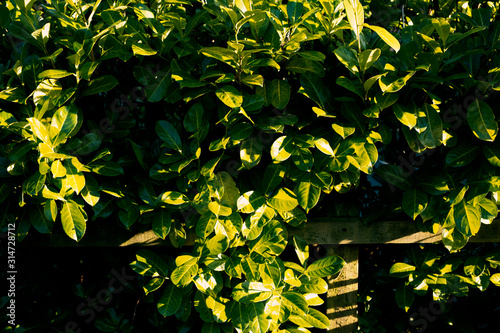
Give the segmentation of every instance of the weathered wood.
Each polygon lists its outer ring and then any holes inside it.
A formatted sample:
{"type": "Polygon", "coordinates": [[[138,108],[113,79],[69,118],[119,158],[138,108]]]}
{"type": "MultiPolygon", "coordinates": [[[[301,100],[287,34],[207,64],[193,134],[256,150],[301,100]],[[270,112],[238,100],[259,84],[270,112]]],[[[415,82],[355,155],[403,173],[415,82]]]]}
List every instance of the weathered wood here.
{"type": "Polygon", "coordinates": [[[341,257],[345,260],[346,264],[339,275],[335,278],[331,277],[327,281],[329,287],[326,300],[327,311],[327,315],[330,321],[329,333],[350,333],[356,331],[358,326],[358,311],[357,307],[358,285],[359,268],[358,264],[359,250],[358,246],[354,245],[342,245],[336,248],[332,247],[327,250],[327,255],[337,255],[341,257]]]}
{"type": "MultiPolygon", "coordinates": [[[[441,233],[435,234],[419,231],[415,223],[411,221],[383,221],[366,224],[355,218],[333,218],[312,221],[308,222],[305,228],[298,229],[289,227],[289,237],[296,235],[303,237],[309,244],[399,244],[422,243],[433,243],[441,241],[441,233]]],[[[110,226],[99,226],[97,230],[92,230],[78,243],[63,234],[45,235],[35,233],[28,235],[26,241],[20,242],[18,246],[43,247],[109,247],[132,246],[167,246],[171,243],[158,237],[150,230],[133,235],[122,229],[110,226]]],[[[483,225],[478,234],[470,239],[471,242],[485,243],[492,242],[500,242],[500,220],[496,220],[490,225],[483,225]]],[[[185,245],[192,245],[195,238],[194,231],[190,230],[187,233],[187,239],[185,245]]]]}

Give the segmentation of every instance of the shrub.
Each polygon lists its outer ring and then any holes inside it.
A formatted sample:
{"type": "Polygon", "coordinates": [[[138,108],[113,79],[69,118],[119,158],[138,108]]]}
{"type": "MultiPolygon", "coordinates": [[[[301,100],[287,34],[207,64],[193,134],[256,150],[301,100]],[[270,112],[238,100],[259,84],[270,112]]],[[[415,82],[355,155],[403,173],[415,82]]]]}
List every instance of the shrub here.
{"type": "MultiPolygon", "coordinates": [[[[154,293],[160,315],[188,320],[192,304],[204,323],[203,331],[298,331],[308,327],[328,328],[328,317],[314,308],[328,287],[322,278],[339,272],[345,261],[335,255],[308,263],[308,246],[299,236],[291,239],[299,261],[285,261],[281,255],[288,243],[287,227],[300,228],[313,216],[358,215],[367,223],[383,217],[407,214],[424,230],[442,233],[444,246],[451,252],[459,251],[483,224],[491,223],[498,212],[500,149],[495,141],[498,130],[494,109],[499,74],[497,6],[491,3],[461,7],[423,8],[424,1],[414,2],[403,18],[395,4],[373,1],[364,7],[358,0],[332,1],[192,1],[15,1],[0,5],[2,33],[2,58],[1,102],[0,199],[4,224],[17,223],[17,240],[23,240],[32,226],[38,233],[64,232],[76,242],[98,225],[96,220],[116,221],[112,228],[136,232],[152,229],[157,236],[186,251],[174,259],[141,249],[131,267],[143,277],[145,294],[154,293]]],[[[486,289],[490,279],[489,267],[496,267],[496,259],[482,257],[466,264],[466,278],[431,264],[421,275],[401,263],[392,268],[393,273],[410,278],[396,295],[402,308],[410,307],[414,288],[437,291],[441,300],[470,286],[486,289]],[[460,290],[447,289],[439,279],[459,282],[460,290]]]]}

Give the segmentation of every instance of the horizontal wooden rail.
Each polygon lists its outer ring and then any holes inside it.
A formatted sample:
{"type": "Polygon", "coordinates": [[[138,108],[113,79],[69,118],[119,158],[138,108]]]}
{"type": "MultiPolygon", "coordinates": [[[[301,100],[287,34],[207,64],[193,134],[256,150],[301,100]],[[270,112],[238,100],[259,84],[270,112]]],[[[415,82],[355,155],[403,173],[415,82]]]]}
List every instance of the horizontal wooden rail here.
{"type": "MultiPolygon", "coordinates": [[[[441,233],[436,234],[420,231],[413,221],[381,221],[368,224],[364,224],[359,218],[325,218],[311,221],[306,224],[305,228],[296,228],[288,227],[290,237],[296,235],[300,236],[310,244],[336,245],[375,244],[400,244],[423,243],[433,243],[441,241],[441,233]]],[[[19,246],[40,247],[112,247],[135,246],[167,246],[171,243],[158,237],[150,230],[133,235],[124,230],[104,225],[97,227],[90,227],[90,231],[80,242],[76,242],[62,234],[54,234],[44,235],[35,233],[28,235],[25,241],[19,243],[19,246]]],[[[477,235],[471,237],[470,241],[478,243],[500,242],[500,221],[496,220],[490,225],[483,225],[477,235]]],[[[192,245],[195,239],[194,231],[189,229],[185,245],[192,245]]]]}

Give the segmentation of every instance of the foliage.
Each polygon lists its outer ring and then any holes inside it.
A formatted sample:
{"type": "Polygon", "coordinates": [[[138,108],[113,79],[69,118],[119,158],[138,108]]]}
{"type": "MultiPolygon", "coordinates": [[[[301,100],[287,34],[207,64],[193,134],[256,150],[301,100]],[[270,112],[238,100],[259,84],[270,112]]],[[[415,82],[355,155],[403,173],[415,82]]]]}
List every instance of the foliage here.
{"type": "MultiPolygon", "coordinates": [[[[149,229],[176,247],[195,246],[174,258],[141,249],[131,267],[145,278],[144,291],[155,296],[159,313],[183,321],[190,319],[192,302],[205,331],[298,332],[310,327],[327,328],[329,319],[313,307],[323,302],[316,296],[327,291],[323,277],[338,273],[345,264],[341,258],[333,256],[309,263],[307,245],[299,238],[292,239],[300,264],[282,259],[288,240],[287,227],[302,227],[310,216],[333,215],[330,201],[359,190],[358,205],[350,203],[346,210],[368,222],[383,216],[408,215],[424,230],[442,232],[444,246],[451,252],[459,251],[483,225],[491,223],[498,213],[500,150],[495,141],[498,129],[494,108],[499,77],[497,49],[500,29],[495,5],[462,6],[460,11],[443,5],[442,12],[432,16],[415,4],[401,22],[381,22],[374,9],[385,5],[376,0],[365,6],[356,0],[332,1],[200,1],[49,1],[41,2],[16,0],[0,5],[3,50],[1,74],[0,133],[0,201],[4,223],[17,221],[17,240],[25,238],[32,226],[38,233],[64,232],[77,242],[101,219],[117,221],[114,227],[136,232],[149,229]]],[[[419,284],[409,282],[418,291],[419,284]]]]}

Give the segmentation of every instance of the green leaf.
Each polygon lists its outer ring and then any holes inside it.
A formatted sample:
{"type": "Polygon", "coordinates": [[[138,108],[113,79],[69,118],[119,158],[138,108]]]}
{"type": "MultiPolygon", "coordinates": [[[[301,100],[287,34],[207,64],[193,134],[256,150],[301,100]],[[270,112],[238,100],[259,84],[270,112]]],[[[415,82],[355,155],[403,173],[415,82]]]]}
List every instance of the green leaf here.
{"type": "Polygon", "coordinates": [[[492,110],[489,105],[485,102],[476,98],[470,105],[467,111],[467,121],[475,136],[482,140],[487,141],[494,141],[496,137],[498,130],[498,125],[495,120],[495,116],[492,110]]]}
{"type": "Polygon", "coordinates": [[[99,186],[95,178],[90,175],[86,175],[88,176],[85,176],[85,186],[82,190],[81,193],[82,197],[89,205],[94,206],[98,203],[100,199],[99,186]]]}
{"type": "Polygon", "coordinates": [[[181,139],[178,132],[173,125],[169,122],[165,120],[159,120],[155,126],[155,130],[158,135],[167,147],[174,149],[179,152],[182,152],[182,148],[181,139]]]}
{"type": "Polygon", "coordinates": [[[165,281],[166,280],[162,277],[156,277],[154,278],[153,278],[148,282],[144,285],[143,284],[143,289],[145,293],[145,295],[147,295],[152,292],[158,289],[162,286],[165,281]]]}
{"type": "Polygon", "coordinates": [[[233,299],[239,302],[247,304],[250,303],[257,303],[269,299],[272,295],[272,290],[264,286],[265,285],[261,282],[246,281],[237,285],[233,289],[232,295],[233,299]]]}
{"type": "Polygon", "coordinates": [[[171,218],[170,214],[167,210],[163,209],[160,209],[159,211],[155,213],[152,217],[153,220],[152,225],[152,229],[156,236],[161,237],[159,238],[165,239],[170,231],[171,225],[171,218]]]}
{"type": "Polygon", "coordinates": [[[310,209],[312,209],[318,203],[321,193],[321,189],[309,182],[301,182],[295,187],[294,191],[297,196],[298,201],[300,206],[308,213],[310,209]]]}
{"type": "Polygon", "coordinates": [[[306,172],[310,172],[312,168],[314,163],[314,159],[313,155],[309,149],[307,148],[296,148],[295,150],[294,148],[292,155],[292,159],[294,163],[297,167],[299,169],[306,172]]]}
{"type": "Polygon", "coordinates": [[[478,203],[481,213],[481,222],[485,224],[491,224],[498,214],[498,209],[495,203],[487,198],[482,198],[478,203]]]}
{"type": "Polygon", "coordinates": [[[277,186],[279,186],[283,180],[284,174],[285,176],[285,171],[282,165],[273,163],[268,165],[264,173],[264,176],[262,180],[263,190],[264,194],[268,194],[275,190],[277,186]]]}
{"type": "Polygon", "coordinates": [[[231,320],[237,329],[241,329],[245,328],[249,321],[248,318],[248,312],[245,304],[235,301],[234,301],[229,304],[231,304],[229,312],[231,320]]]}
{"type": "MultiPolygon", "coordinates": [[[[47,219],[45,215],[44,210],[41,205],[36,205],[31,208],[29,212],[31,224],[33,225],[38,232],[43,233],[48,233],[52,232],[53,222],[47,219]]],[[[47,201],[45,205],[49,207],[49,211],[51,211],[50,207],[50,203],[55,201],[47,201]]],[[[56,212],[57,214],[57,209],[56,212]]]]}
{"type": "Polygon", "coordinates": [[[222,234],[217,234],[206,242],[205,246],[208,251],[210,255],[215,255],[220,254],[224,252],[228,249],[229,245],[229,241],[228,237],[222,234]]]}
{"type": "Polygon", "coordinates": [[[372,30],[388,45],[397,52],[399,51],[401,47],[399,41],[385,29],[381,27],[377,26],[370,25],[364,22],[364,26],[372,30]]]}
{"type": "Polygon", "coordinates": [[[170,277],[172,282],[177,286],[181,287],[189,285],[192,281],[194,276],[198,270],[198,258],[194,257],[190,255],[182,255],[176,258],[176,262],[177,268],[175,268],[170,277]]]}
{"type": "MultiPolygon", "coordinates": [[[[55,222],[57,217],[58,212],[58,208],[55,200],[51,199],[50,199],[46,201],[44,208],[44,213],[46,220],[50,221],[51,222],[55,222]]],[[[52,226],[52,224],[49,229],[49,231],[52,226]]]]}
{"type": "Polygon", "coordinates": [[[447,229],[448,228],[443,228],[442,235],[442,241],[444,246],[451,252],[455,252],[461,249],[467,244],[469,237],[465,236],[462,232],[458,231],[457,228],[447,229]]]}
{"type": "Polygon", "coordinates": [[[259,140],[259,138],[255,136],[251,136],[243,141],[240,148],[240,157],[244,167],[250,169],[257,165],[260,161],[262,156],[262,144],[259,140]]]}
{"type": "Polygon", "coordinates": [[[328,111],[330,108],[329,101],[330,95],[328,90],[322,82],[316,75],[307,73],[300,76],[301,88],[298,93],[301,93],[315,102],[324,110],[328,111]]]}
{"type": "Polygon", "coordinates": [[[446,42],[450,33],[451,27],[449,23],[446,19],[447,18],[440,17],[438,18],[433,18],[432,20],[432,24],[434,28],[440,37],[443,42],[443,45],[446,45],[446,42]]]}
{"type": "Polygon", "coordinates": [[[443,127],[441,119],[439,115],[433,105],[428,104],[424,104],[423,108],[419,113],[419,117],[418,121],[422,120],[425,125],[425,131],[421,132],[418,138],[422,144],[429,148],[434,148],[440,145],[442,141],[443,135],[443,127]],[[420,114],[420,113],[422,113],[422,118],[420,114]]]}
{"type": "Polygon", "coordinates": [[[70,200],[63,203],[61,214],[61,220],[63,228],[65,232],[68,236],[76,241],[80,241],[84,234],[86,229],[86,221],[80,209],[76,203],[70,200]]]}
{"type": "Polygon", "coordinates": [[[479,208],[472,205],[466,203],[464,199],[454,206],[454,216],[456,227],[462,234],[469,237],[475,235],[479,230],[481,222],[481,213],[479,208]]]}
{"type": "Polygon", "coordinates": [[[492,283],[499,287],[500,287],[500,273],[496,273],[492,275],[491,274],[490,280],[492,283]]]}
{"type": "Polygon", "coordinates": [[[26,193],[32,196],[37,196],[38,192],[42,190],[45,184],[46,179],[46,175],[42,175],[39,171],[36,171],[36,172],[32,174],[28,180],[23,184],[24,190],[26,193]]]}
{"type": "Polygon", "coordinates": [[[358,60],[356,56],[356,51],[350,48],[344,46],[340,46],[334,50],[334,53],[339,61],[350,71],[354,74],[356,75],[360,72],[357,66],[358,64],[358,60]]]}
{"type": "Polygon", "coordinates": [[[450,150],[446,156],[445,160],[447,165],[451,167],[461,167],[467,165],[473,161],[477,155],[479,151],[479,147],[466,144],[462,145],[459,145],[450,150]]]}
{"type": "Polygon", "coordinates": [[[289,211],[295,208],[299,204],[296,196],[294,192],[293,192],[287,188],[281,188],[271,196],[267,201],[270,206],[275,209],[279,211],[289,211]]]}
{"type": "Polygon", "coordinates": [[[229,207],[222,205],[216,201],[213,201],[208,204],[208,209],[214,214],[218,217],[221,216],[228,216],[232,214],[232,209],[229,207]]]}
{"type": "Polygon", "coordinates": [[[358,95],[359,97],[364,98],[364,93],[362,88],[360,84],[356,80],[352,80],[347,78],[343,76],[339,76],[336,80],[336,84],[358,95]]]}
{"type": "Polygon", "coordinates": [[[305,318],[306,321],[310,323],[313,327],[321,329],[328,329],[330,326],[330,321],[328,317],[324,314],[316,309],[310,308],[305,318]]]}
{"type": "Polygon", "coordinates": [[[394,263],[390,269],[390,275],[396,277],[400,278],[404,278],[408,276],[413,273],[416,269],[416,267],[415,266],[404,263],[394,263]]]}
{"type": "Polygon", "coordinates": [[[364,12],[362,4],[359,0],[344,0],[343,2],[347,17],[352,30],[356,36],[356,39],[358,39],[363,27],[364,21],[364,12]]]}
{"type": "Polygon", "coordinates": [[[380,56],[381,52],[381,50],[377,48],[372,50],[373,49],[366,50],[360,53],[358,57],[359,65],[359,67],[362,73],[363,73],[368,69],[377,61],[380,56]]]}
{"type": "Polygon", "coordinates": [[[270,153],[273,160],[274,161],[278,162],[282,162],[288,159],[291,155],[293,151],[293,139],[287,136],[282,136],[277,139],[274,142],[271,147],[271,149],[270,153]]]}
{"type": "Polygon", "coordinates": [[[116,176],[123,175],[124,173],[123,169],[120,164],[111,161],[107,162],[102,160],[99,160],[87,165],[91,168],[92,172],[105,176],[116,176]]]}
{"type": "Polygon", "coordinates": [[[127,201],[127,203],[125,207],[122,206],[123,209],[119,210],[119,219],[122,224],[128,229],[136,222],[139,217],[140,213],[140,211],[139,206],[135,203],[134,203],[127,199],[122,199],[127,201]]]}
{"type": "Polygon", "coordinates": [[[32,131],[35,136],[46,144],[50,146],[52,146],[49,133],[49,128],[47,123],[43,123],[39,120],[37,118],[31,117],[26,119],[30,125],[32,131]]]}
{"type": "Polygon", "coordinates": [[[6,89],[2,91],[0,91],[0,99],[2,99],[10,102],[22,104],[25,104],[26,96],[25,92],[24,91],[21,87],[14,87],[12,88],[6,89]]]}
{"type": "Polygon", "coordinates": [[[50,70],[46,70],[38,74],[38,78],[42,79],[46,78],[57,79],[63,78],[75,74],[65,71],[66,70],[54,69],[48,69],[50,70]]]}
{"type": "Polygon", "coordinates": [[[412,189],[405,192],[402,199],[402,207],[405,213],[410,216],[413,220],[424,211],[427,206],[428,202],[428,198],[426,194],[416,189],[412,189]]]}
{"type": "Polygon", "coordinates": [[[64,177],[66,174],[66,169],[63,164],[60,160],[54,160],[54,161],[51,166],[51,171],[53,178],[64,177]]]}
{"type": "Polygon", "coordinates": [[[302,2],[294,1],[289,1],[287,4],[287,10],[288,20],[292,23],[294,23],[298,21],[302,14],[303,10],[303,4],[302,2]]]}
{"type": "Polygon", "coordinates": [[[85,186],[86,183],[85,178],[82,172],[78,171],[78,170],[73,163],[73,159],[71,159],[71,163],[66,164],[66,177],[65,177],[67,181],[69,186],[78,194],[82,191],[85,186]]]}
{"type": "Polygon", "coordinates": [[[154,252],[150,250],[142,249],[137,252],[136,257],[137,261],[145,264],[149,267],[147,271],[141,275],[152,276],[158,276],[167,277],[169,269],[167,263],[159,255],[154,252]]]}
{"type": "Polygon", "coordinates": [[[488,161],[493,165],[497,167],[500,167],[500,148],[496,146],[491,146],[483,145],[482,147],[484,156],[485,156],[488,161]]]}
{"type": "Polygon", "coordinates": [[[307,302],[303,295],[299,293],[290,291],[288,292],[283,292],[281,295],[284,307],[288,308],[291,314],[301,316],[305,316],[309,310],[307,302]]]}
{"type": "Polygon", "coordinates": [[[179,288],[178,288],[173,284],[169,283],[165,289],[157,304],[157,308],[161,315],[165,316],[165,317],[173,315],[178,311],[181,305],[183,295],[179,288]]]}
{"type": "Polygon", "coordinates": [[[101,141],[100,136],[94,133],[88,133],[82,138],[81,143],[73,153],[75,155],[87,155],[93,152],[98,149],[101,144],[101,141]]]}
{"type": "Polygon", "coordinates": [[[336,274],[341,271],[345,264],[345,261],[341,258],[337,256],[329,256],[318,260],[312,263],[307,269],[305,273],[310,277],[325,277],[336,274]]]}
{"type": "Polygon", "coordinates": [[[110,75],[105,75],[90,81],[85,89],[82,94],[82,97],[101,93],[108,91],[112,89],[117,85],[120,83],[118,81],[114,76],[110,75]]]}
{"type": "Polygon", "coordinates": [[[319,77],[323,77],[325,74],[325,70],[323,66],[320,62],[314,60],[302,58],[295,57],[286,64],[286,69],[293,72],[302,74],[311,73],[316,75],[319,77]]]}
{"type": "Polygon", "coordinates": [[[266,82],[266,92],[269,97],[269,100],[274,107],[281,110],[287,105],[290,99],[291,90],[289,85],[287,81],[276,79],[270,82],[266,82]]]}
{"type": "Polygon", "coordinates": [[[243,102],[243,97],[240,91],[238,91],[235,87],[228,85],[227,85],[215,91],[216,96],[226,105],[231,108],[235,108],[241,106],[243,102]]]}
{"type": "Polygon", "coordinates": [[[242,212],[243,213],[248,214],[253,212],[266,203],[266,201],[264,197],[255,191],[250,191],[243,194],[243,195],[238,198],[237,204],[238,210],[242,212]]]}
{"type": "Polygon", "coordinates": [[[409,312],[408,311],[413,302],[414,298],[414,296],[413,287],[409,285],[406,285],[406,283],[401,283],[396,289],[396,295],[395,293],[396,302],[400,308],[405,310],[405,312],[409,312]]]}
{"type": "Polygon", "coordinates": [[[171,205],[181,205],[185,203],[189,202],[189,198],[183,194],[179,192],[173,191],[165,191],[158,196],[157,202],[160,202],[165,203],[171,205]]]}
{"type": "Polygon", "coordinates": [[[310,278],[307,276],[303,275],[301,278],[301,286],[297,289],[305,293],[323,294],[327,292],[329,287],[328,286],[327,282],[322,278],[318,278],[316,277],[310,278]]]}
{"type": "Polygon", "coordinates": [[[156,54],[157,52],[156,50],[152,49],[149,45],[141,43],[142,44],[133,44],[132,46],[132,50],[134,55],[151,56],[156,54]]]}
{"type": "Polygon", "coordinates": [[[195,132],[201,128],[203,123],[203,116],[204,110],[202,104],[198,103],[194,103],[189,109],[184,118],[183,123],[185,129],[189,132],[195,132]]]}
{"type": "Polygon", "coordinates": [[[304,266],[307,261],[309,258],[309,247],[306,241],[302,239],[302,238],[298,236],[293,236],[293,240],[295,251],[299,259],[300,263],[304,266]]]}
{"type": "Polygon", "coordinates": [[[50,136],[55,147],[56,146],[63,142],[72,132],[76,127],[78,123],[78,109],[72,104],[69,106],[64,106],[58,109],[54,114],[52,118],[50,129],[50,136]]]}
{"type": "Polygon", "coordinates": [[[394,104],[393,106],[393,110],[396,117],[401,123],[411,129],[417,124],[417,116],[415,112],[411,109],[401,104],[394,104]]]}
{"type": "Polygon", "coordinates": [[[205,238],[213,232],[214,230],[215,225],[217,221],[217,217],[212,213],[210,212],[206,214],[203,214],[198,220],[195,231],[198,237],[205,238]]]}
{"type": "Polygon", "coordinates": [[[237,58],[237,54],[233,51],[231,51],[225,48],[217,47],[206,47],[200,49],[199,52],[208,57],[214,58],[223,62],[231,66],[236,67],[237,58]]]}
{"type": "Polygon", "coordinates": [[[249,326],[252,333],[264,333],[268,332],[271,322],[271,321],[265,311],[265,306],[262,302],[260,303],[252,303],[247,306],[249,318],[253,318],[249,326]]]}
{"type": "Polygon", "coordinates": [[[258,74],[254,74],[250,75],[242,75],[241,79],[241,83],[245,84],[249,86],[258,86],[263,87],[264,83],[264,78],[262,75],[258,74]]]}

